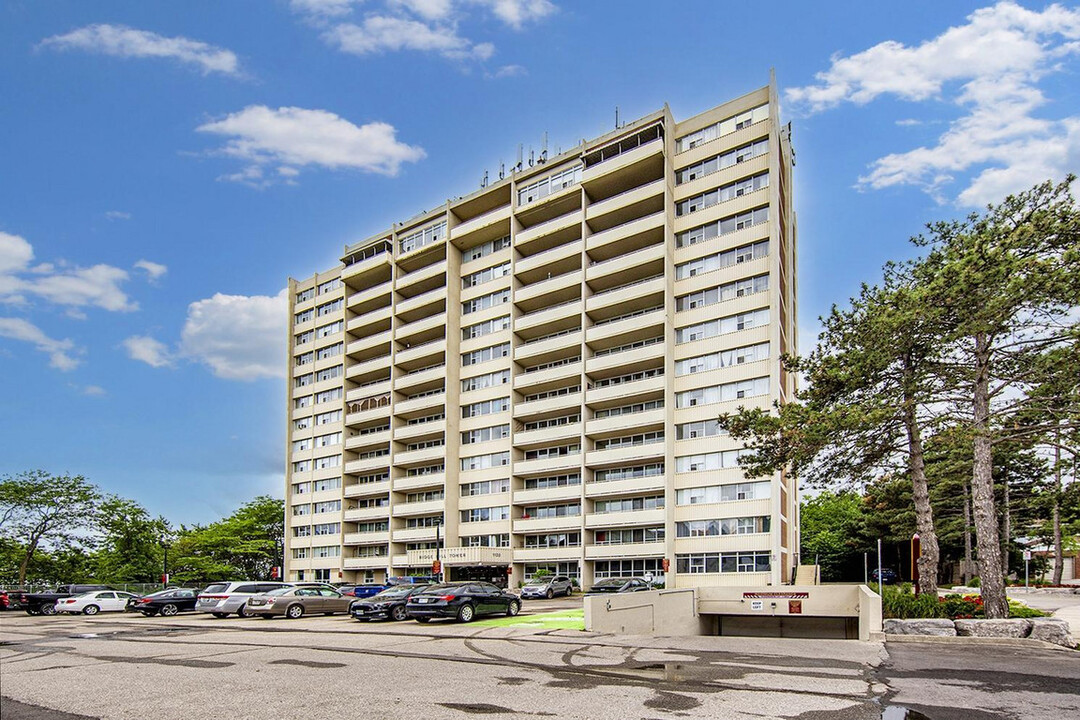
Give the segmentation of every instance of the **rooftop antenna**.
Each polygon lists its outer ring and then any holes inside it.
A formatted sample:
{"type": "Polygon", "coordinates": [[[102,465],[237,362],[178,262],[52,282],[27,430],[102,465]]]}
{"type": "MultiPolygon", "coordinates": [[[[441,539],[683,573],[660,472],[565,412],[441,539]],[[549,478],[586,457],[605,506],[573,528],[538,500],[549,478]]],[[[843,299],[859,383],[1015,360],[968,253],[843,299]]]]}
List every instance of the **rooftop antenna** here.
{"type": "Polygon", "coordinates": [[[517,159],[516,168],[515,172],[520,172],[523,168],[522,159],[523,161],[523,144],[519,143],[517,154],[517,159]]]}
{"type": "Polygon", "coordinates": [[[489,175],[487,170],[485,170],[481,185],[482,188],[486,188],[489,182],[489,175]]]}
{"type": "Polygon", "coordinates": [[[615,129],[618,129],[620,127],[619,122],[619,108],[616,104],[615,111],[615,129]]]}
{"type": "Polygon", "coordinates": [[[543,138],[542,153],[541,151],[540,162],[542,163],[546,163],[548,155],[548,135],[547,131],[544,131],[543,138]]]}
{"type": "Polygon", "coordinates": [[[505,163],[500,159],[499,176],[500,181],[505,178],[505,163]]]}
{"type": "Polygon", "coordinates": [[[533,167],[535,161],[534,158],[534,152],[531,146],[530,145],[529,160],[529,167],[533,167]]]}

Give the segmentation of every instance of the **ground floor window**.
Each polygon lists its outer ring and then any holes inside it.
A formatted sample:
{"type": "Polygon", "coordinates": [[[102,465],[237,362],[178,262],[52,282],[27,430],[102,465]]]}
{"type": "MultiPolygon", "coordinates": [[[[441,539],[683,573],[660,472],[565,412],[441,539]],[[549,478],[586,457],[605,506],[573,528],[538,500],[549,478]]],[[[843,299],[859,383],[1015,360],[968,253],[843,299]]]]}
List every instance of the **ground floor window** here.
{"type": "Polygon", "coordinates": [[[372,584],[375,582],[375,578],[374,571],[369,570],[365,571],[362,577],[362,583],[368,584],[372,584]]]}
{"type": "Polygon", "coordinates": [[[676,569],[679,574],[690,574],[766,572],[771,571],[771,553],[767,551],[756,551],[752,552],[707,553],[676,555],[676,569]]]}
{"type": "Polygon", "coordinates": [[[304,581],[305,577],[305,571],[303,570],[292,571],[292,576],[291,581],[304,581]]]}
{"type": "Polygon", "coordinates": [[[662,558],[637,558],[633,559],[602,561],[596,561],[594,568],[594,578],[598,580],[613,577],[643,577],[651,574],[653,582],[662,582],[664,577],[662,558]]]}
{"type": "Polygon", "coordinates": [[[552,575],[564,575],[574,579],[580,579],[580,568],[578,562],[558,562],[560,563],[524,564],[524,575],[526,580],[531,579],[539,570],[545,570],[552,575]]]}
{"type": "Polygon", "coordinates": [[[315,581],[324,582],[329,582],[331,578],[331,569],[315,569],[314,572],[315,577],[314,578],[315,581]]]}

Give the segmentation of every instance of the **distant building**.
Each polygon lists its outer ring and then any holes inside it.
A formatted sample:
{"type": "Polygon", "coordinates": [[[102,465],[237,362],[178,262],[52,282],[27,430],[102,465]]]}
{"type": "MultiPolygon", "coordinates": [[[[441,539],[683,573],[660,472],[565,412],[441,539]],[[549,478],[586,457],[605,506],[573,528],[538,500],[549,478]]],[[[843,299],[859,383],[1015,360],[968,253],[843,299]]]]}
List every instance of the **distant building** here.
{"type": "Polygon", "coordinates": [[[483,188],[346,248],[339,266],[302,281],[290,280],[286,579],[371,582],[393,575],[430,574],[438,533],[443,567],[451,579],[487,578],[515,584],[542,569],[576,578],[585,586],[604,577],[650,575],[672,586],[788,583],[798,552],[798,493],[793,479],[780,475],[748,482],[736,464],[741,447],[718,431],[716,417],[741,405],[767,408],[792,397],[795,380],[781,368],[780,354],[796,352],[796,241],[789,128],[779,122],[775,86],[770,85],[678,123],[666,107],[554,157],[529,160],[483,188]]]}

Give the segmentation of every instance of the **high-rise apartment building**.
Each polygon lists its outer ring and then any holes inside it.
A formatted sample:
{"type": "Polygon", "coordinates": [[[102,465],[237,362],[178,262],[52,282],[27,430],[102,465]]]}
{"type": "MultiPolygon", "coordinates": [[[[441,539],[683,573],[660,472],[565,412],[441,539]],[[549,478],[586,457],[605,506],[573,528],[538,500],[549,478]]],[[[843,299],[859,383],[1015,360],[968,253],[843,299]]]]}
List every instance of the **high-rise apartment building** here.
{"type": "Polygon", "coordinates": [[[388,575],[430,574],[438,536],[442,566],[451,579],[495,579],[515,585],[541,568],[575,577],[585,586],[603,577],[651,575],[671,587],[788,583],[798,550],[798,497],[794,480],[781,474],[748,481],[738,466],[739,445],[717,429],[717,416],[742,406],[768,407],[791,398],[795,383],[778,358],[795,350],[795,246],[790,128],[779,123],[775,85],[770,85],[679,123],[666,107],[562,154],[514,169],[503,179],[346,248],[339,266],[301,282],[290,280],[286,580],[381,581],[388,575]]]}

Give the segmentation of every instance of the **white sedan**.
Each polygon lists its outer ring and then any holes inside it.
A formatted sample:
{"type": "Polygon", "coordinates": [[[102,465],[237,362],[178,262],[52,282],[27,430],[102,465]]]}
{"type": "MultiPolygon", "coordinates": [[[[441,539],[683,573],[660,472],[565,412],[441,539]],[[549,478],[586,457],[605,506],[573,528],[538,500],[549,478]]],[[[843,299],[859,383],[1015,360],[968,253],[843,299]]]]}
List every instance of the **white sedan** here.
{"type": "Polygon", "coordinates": [[[81,594],[76,596],[57,600],[55,607],[57,613],[82,613],[86,615],[95,615],[100,612],[121,611],[125,610],[130,599],[137,598],[135,594],[119,591],[96,591],[81,594]]]}

